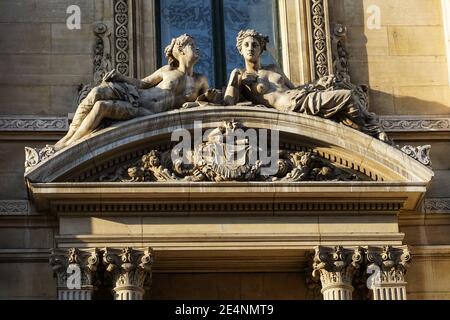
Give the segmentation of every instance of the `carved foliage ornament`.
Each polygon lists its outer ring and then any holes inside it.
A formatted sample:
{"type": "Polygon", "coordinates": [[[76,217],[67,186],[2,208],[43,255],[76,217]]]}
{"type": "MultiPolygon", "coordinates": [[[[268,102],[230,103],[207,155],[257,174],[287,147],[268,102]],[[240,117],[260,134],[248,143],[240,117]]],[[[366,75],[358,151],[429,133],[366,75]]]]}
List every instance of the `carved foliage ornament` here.
{"type": "Polygon", "coordinates": [[[361,264],[363,261],[363,253],[362,249],[358,247],[350,249],[339,246],[332,248],[323,247],[319,246],[316,250],[313,260],[313,273],[312,271],[313,278],[318,278],[319,275],[323,288],[326,289],[326,287],[338,284],[342,284],[351,285],[355,272],[359,269],[361,264]]]}
{"type": "Polygon", "coordinates": [[[431,145],[427,145],[419,146],[415,147],[410,145],[403,146],[400,150],[414,159],[418,161],[422,164],[426,166],[431,167],[432,165],[431,161],[430,156],[431,145]]]}
{"type": "Polygon", "coordinates": [[[305,151],[283,151],[276,150],[277,154],[275,166],[272,174],[266,174],[263,169],[267,167],[257,156],[259,150],[256,143],[252,143],[251,138],[241,135],[243,127],[239,123],[233,122],[226,122],[221,126],[215,129],[207,136],[207,141],[197,145],[191,150],[184,150],[185,154],[180,157],[180,150],[176,148],[170,151],[163,152],[153,150],[132,164],[120,167],[111,173],[100,176],[99,181],[145,182],[190,181],[194,182],[207,181],[288,181],[292,182],[305,181],[341,181],[358,180],[362,178],[347,169],[337,167],[328,161],[311,152],[305,151]]]}
{"type": "Polygon", "coordinates": [[[150,285],[152,265],[154,260],[154,254],[152,248],[148,248],[143,251],[137,250],[128,247],[120,250],[106,248],[103,257],[103,262],[106,267],[106,270],[110,275],[116,287],[131,286],[142,288],[150,285]]]}
{"type": "Polygon", "coordinates": [[[54,274],[57,279],[58,286],[62,288],[67,288],[68,277],[71,274],[67,272],[69,265],[75,265],[81,270],[81,286],[96,286],[97,279],[96,278],[96,272],[100,261],[99,252],[96,248],[90,252],[80,250],[76,248],[71,248],[67,250],[54,249],[50,257],[49,262],[52,267],[54,274]]]}
{"type": "Polygon", "coordinates": [[[381,284],[386,283],[405,283],[405,276],[406,272],[411,260],[411,256],[409,250],[406,246],[401,248],[395,248],[391,246],[385,246],[380,250],[377,248],[373,248],[369,247],[366,255],[368,263],[378,266],[381,270],[379,279],[381,282],[381,284]]]}

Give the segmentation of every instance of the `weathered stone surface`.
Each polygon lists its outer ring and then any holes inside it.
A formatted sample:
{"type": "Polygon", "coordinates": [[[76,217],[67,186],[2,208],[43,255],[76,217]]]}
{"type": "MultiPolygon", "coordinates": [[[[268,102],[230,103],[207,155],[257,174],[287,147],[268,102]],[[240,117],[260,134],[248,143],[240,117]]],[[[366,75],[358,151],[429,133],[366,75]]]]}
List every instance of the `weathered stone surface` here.
{"type": "Polygon", "coordinates": [[[444,37],[444,31],[442,26],[391,26],[388,28],[389,44],[389,55],[412,56],[431,56],[436,55],[445,56],[445,44],[442,40],[444,37]]]}
{"type": "Polygon", "coordinates": [[[15,54],[19,53],[30,54],[39,54],[51,52],[51,37],[50,32],[51,24],[32,24],[10,23],[4,23],[2,26],[2,36],[0,39],[0,53],[10,53],[15,54]]]}
{"type": "Polygon", "coordinates": [[[50,98],[50,88],[45,86],[0,86],[0,114],[33,114],[37,115],[41,114],[49,114],[50,98]]]}

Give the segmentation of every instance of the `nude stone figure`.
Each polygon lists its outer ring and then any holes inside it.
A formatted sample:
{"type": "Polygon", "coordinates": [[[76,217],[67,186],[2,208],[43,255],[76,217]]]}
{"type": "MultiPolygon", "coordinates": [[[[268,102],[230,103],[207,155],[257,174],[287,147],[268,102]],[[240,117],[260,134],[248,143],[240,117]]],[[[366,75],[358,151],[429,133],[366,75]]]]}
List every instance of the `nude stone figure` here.
{"type": "Polygon", "coordinates": [[[105,75],[101,84],[93,88],[78,107],[68,132],[55,146],[56,151],[70,145],[89,134],[97,128],[103,119],[107,118],[115,120],[126,120],[141,116],[159,113],[182,107],[184,103],[194,102],[201,95],[207,92],[209,85],[206,77],[193,71],[194,66],[199,58],[198,49],[193,38],[185,34],[172,40],[170,45],[165,49],[165,54],[168,59],[169,64],[161,68],[149,76],[141,80],[124,76],[113,70],[105,75]]]}
{"type": "Polygon", "coordinates": [[[235,69],[231,74],[224,98],[225,105],[235,105],[241,101],[247,100],[255,104],[271,107],[283,112],[297,112],[329,119],[342,123],[384,141],[388,141],[387,135],[382,131],[376,121],[374,114],[369,113],[364,103],[354,90],[340,88],[334,84],[335,77],[331,76],[320,79],[317,83],[296,87],[282,72],[261,67],[260,56],[266,49],[269,38],[253,30],[239,31],[237,38],[237,47],[245,61],[245,70],[235,69]]]}

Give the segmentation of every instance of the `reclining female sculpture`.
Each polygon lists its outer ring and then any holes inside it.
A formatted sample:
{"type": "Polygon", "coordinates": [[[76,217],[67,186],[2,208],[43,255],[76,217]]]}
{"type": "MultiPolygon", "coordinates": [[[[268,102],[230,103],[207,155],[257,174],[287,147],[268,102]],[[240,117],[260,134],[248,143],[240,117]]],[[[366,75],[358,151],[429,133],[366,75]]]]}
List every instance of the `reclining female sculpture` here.
{"type": "Polygon", "coordinates": [[[68,132],[55,146],[55,150],[59,150],[75,142],[95,130],[104,118],[116,120],[126,120],[141,116],[159,113],[180,107],[185,103],[194,101],[209,89],[207,77],[193,72],[193,68],[199,58],[198,49],[192,37],[185,34],[172,40],[170,45],[164,50],[169,63],[149,76],[141,80],[126,77],[113,70],[105,75],[101,84],[93,88],[78,107],[68,132]]]}
{"type": "Polygon", "coordinates": [[[236,105],[239,101],[246,100],[256,104],[274,108],[283,112],[297,112],[329,119],[343,123],[358,130],[384,141],[388,141],[387,135],[381,129],[377,123],[374,114],[368,112],[366,104],[356,91],[342,88],[333,76],[322,78],[317,83],[296,87],[282,72],[261,68],[260,56],[266,49],[269,38],[253,30],[239,31],[237,38],[237,47],[245,62],[245,70],[236,69],[231,73],[228,85],[224,97],[224,104],[229,105],[236,105]]]}

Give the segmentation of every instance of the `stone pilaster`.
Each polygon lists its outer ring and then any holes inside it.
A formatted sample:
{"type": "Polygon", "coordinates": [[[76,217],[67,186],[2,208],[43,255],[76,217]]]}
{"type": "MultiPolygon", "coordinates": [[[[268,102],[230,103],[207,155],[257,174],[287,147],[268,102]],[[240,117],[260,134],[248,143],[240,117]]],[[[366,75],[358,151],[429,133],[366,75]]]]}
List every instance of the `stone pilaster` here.
{"type": "Polygon", "coordinates": [[[99,253],[97,249],[83,249],[72,248],[68,249],[53,249],[50,259],[50,264],[53,268],[54,274],[57,279],[58,300],[91,300],[93,292],[96,288],[96,273],[99,262],[99,253]]]}
{"type": "Polygon", "coordinates": [[[149,248],[142,250],[138,250],[130,248],[114,249],[106,248],[103,257],[103,263],[105,264],[106,270],[110,275],[114,286],[113,291],[114,291],[116,300],[142,300],[146,290],[150,286],[153,258],[153,250],[149,248]]]}
{"type": "Polygon", "coordinates": [[[352,296],[353,288],[352,284],[354,273],[358,270],[363,259],[362,251],[359,247],[351,248],[344,248],[340,246],[332,247],[326,247],[320,246],[315,248],[315,254],[313,260],[313,277],[319,277],[322,285],[322,292],[324,300],[352,300],[352,296]]]}
{"type": "Polygon", "coordinates": [[[411,256],[407,246],[384,246],[382,247],[368,247],[366,256],[367,258],[367,273],[372,274],[369,278],[367,282],[369,289],[373,290],[373,300],[406,300],[406,287],[407,283],[405,277],[407,269],[411,260],[411,256]]]}

